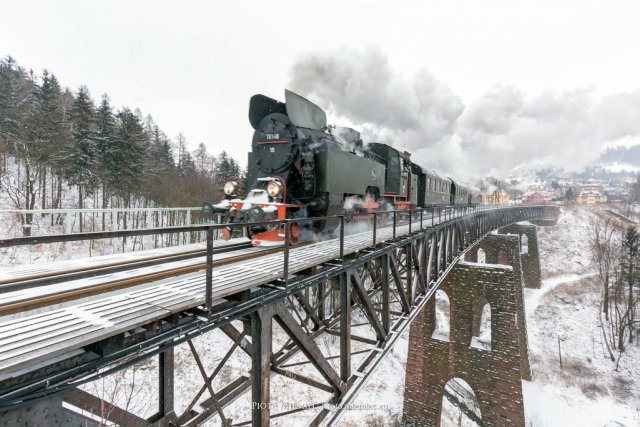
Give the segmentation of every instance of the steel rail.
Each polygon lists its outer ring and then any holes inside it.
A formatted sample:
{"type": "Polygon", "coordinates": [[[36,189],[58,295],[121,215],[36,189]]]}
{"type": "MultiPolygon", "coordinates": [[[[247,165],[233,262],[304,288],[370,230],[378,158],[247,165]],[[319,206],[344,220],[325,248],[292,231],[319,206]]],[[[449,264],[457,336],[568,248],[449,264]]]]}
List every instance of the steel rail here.
{"type": "MultiPolygon", "coordinates": [[[[9,278],[5,279],[0,279],[0,293],[27,289],[35,287],[91,277],[103,274],[107,274],[160,264],[184,260],[206,255],[206,249],[204,248],[170,254],[164,254],[151,256],[140,258],[130,261],[124,260],[105,263],[95,266],[88,266],[72,268],[59,271],[50,271],[37,273],[21,276],[19,280],[9,278]]],[[[234,244],[213,250],[214,254],[226,252],[231,250],[249,248],[251,244],[247,243],[234,244]]]]}
{"type": "MultiPolygon", "coordinates": [[[[74,300],[93,296],[109,292],[120,290],[147,283],[196,272],[203,270],[207,267],[206,261],[197,264],[174,268],[164,271],[141,274],[125,279],[118,279],[95,285],[88,285],[77,288],[60,290],[43,295],[39,295],[34,298],[8,303],[0,303],[0,317],[8,315],[59,304],[74,300]]],[[[231,248],[227,247],[214,250],[214,254],[229,254],[225,257],[214,261],[216,267],[260,257],[284,251],[284,248],[255,248],[255,252],[231,255],[236,252],[252,247],[248,243],[235,245],[231,248]]],[[[132,268],[126,268],[110,267],[107,272],[99,272],[103,274],[127,271],[132,268]]],[[[157,261],[146,261],[146,265],[150,262],[154,265],[167,263],[166,256],[157,261]]],[[[188,257],[192,258],[206,255],[206,250],[200,250],[197,255],[188,257]]],[[[97,274],[88,274],[93,277],[97,274]]],[[[303,243],[297,246],[304,246],[303,243]]]]}

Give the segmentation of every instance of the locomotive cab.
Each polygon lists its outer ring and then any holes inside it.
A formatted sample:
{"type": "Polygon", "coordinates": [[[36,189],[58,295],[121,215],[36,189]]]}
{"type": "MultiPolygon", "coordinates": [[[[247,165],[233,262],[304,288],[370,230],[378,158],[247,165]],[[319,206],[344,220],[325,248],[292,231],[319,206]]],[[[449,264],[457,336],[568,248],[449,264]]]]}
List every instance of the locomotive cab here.
{"type": "Polygon", "coordinates": [[[402,153],[387,144],[377,143],[368,143],[366,149],[371,153],[382,161],[385,167],[385,187],[384,197],[392,202],[397,209],[409,209],[416,206],[418,202],[418,176],[413,173],[412,163],[410,160],[410,154],[406,151],[402,153]]]}

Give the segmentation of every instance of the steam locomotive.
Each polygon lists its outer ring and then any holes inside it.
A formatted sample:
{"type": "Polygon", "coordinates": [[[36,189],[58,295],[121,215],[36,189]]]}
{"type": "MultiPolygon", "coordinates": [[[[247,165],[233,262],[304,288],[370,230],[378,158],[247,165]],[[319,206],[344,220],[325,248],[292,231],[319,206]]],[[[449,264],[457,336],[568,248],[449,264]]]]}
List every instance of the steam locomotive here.
{"type": "MultiPolygon", "coordinates": [[[[285,89],[285,104],[260,94],[251,97],[249,111],[249,121],[254,130],[252,149],[248,154],[247,182],[250,190],[244,199],[239,198],[240,179],[231,177],[223,186],[224,198],[220,203],[203,202],[204,215],[226,214],[225,222],[263,222],[271,220],[323,217],[344,214],[354,217],[358,214],[395,209],[400,210],[439,205],[471,204],[476,196],[470,188],[413,163],[408,152],[401,152],[384,143],[363,143],[359,133],[353,129],[328,126],[325,112],[310,101],[285,89]]],[[[279,225],[253,226],[249,232],[254,246],[280,245],[284,242],[283,226],[279,225]]],[[[306,228],[316,232],[334,230],[338,221],[317,220],[305,225],[293,223],[289,232],[292,243],[296,243],[306,228]]],[[[223,234],[227,239],[232,235],[227,229],[223,234]]]]}

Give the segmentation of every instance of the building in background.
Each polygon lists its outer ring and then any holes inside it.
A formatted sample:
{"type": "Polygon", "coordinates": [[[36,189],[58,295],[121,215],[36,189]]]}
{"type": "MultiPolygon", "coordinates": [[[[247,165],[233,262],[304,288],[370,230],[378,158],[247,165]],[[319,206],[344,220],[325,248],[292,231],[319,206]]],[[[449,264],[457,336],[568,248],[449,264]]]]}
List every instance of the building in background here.
{"type": "Polygon", "coordinates": [[[592,183],[582,185],[580,192],[576,198],[576,202],[580,204],[589,204],[606,203],[607,197],[603,194],[601,185],[592,183]]]}
{"type": "Polygon", "coordinates": [[[552,193],[544,190],[529,190],[522,195],[522,204],[544,204],[552,202],[552,193]]]}
{"type": "Polygon", "coordinates": [[[502,204],[506,205],[510,204],[510,198],[506,191],[498,189],[488,194],[482,194],[481,198],[483,204],[502,204]]]}

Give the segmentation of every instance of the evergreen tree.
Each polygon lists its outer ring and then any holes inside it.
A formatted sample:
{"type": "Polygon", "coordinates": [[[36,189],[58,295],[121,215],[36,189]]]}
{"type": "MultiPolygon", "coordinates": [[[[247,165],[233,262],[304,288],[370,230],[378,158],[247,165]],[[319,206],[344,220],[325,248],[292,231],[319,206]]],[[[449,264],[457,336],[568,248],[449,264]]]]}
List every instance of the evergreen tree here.
{"type": "Polygon", "coordinates": [[[95,173],[96,167],[96,121],[94,105],[85,86],[81,86],[79,90],[70,112],[72,146],[69,155],[69,164],[66,169],[66,173],[69,184],[78,186],[78,202],[79,208],[83,208],[83,197],[85,193],[92,191],[97,182],[95,173]]]}
{"type": "Polygon", "coordinates": [[[48,71],[44,70],[41,84],[36,92],[35,97],[33,125],[34,139],[37,143],[41,183],[40,187],[41,195],[41,208],[46,209],[47,176],[50,169],[52,181],[56,174],[59,180],[62,173],[65,158],[63,154],[69,138],[68,127],[65,121],[62,105],[62,91],[54,74],[49,75],[48,71]]]}
{"type": "Polygon", "coordinates": [[[173,150],[170,139],[161,131],[156,124],[152,133],[153,137],[150,152],[151,161],[155,163],[159,172],[165,172],[170,169],[175,165],[173,155],[173,150]]]}
{"type": "Polygon", "coordinates": [[[35,85],[33,81],[23,68],[19,67],[11,56],[9,56],[0,61],[0,136],[9,146],[15,155],[27,154],[25,145],[28,138],[26,131],[30,127],[26,124],[32,114],[33,102],[33,97],[35,85]]]}
{"type": "Polygon", "coordinates": [[[147,155],[144,180],[145,197],[155,202],[166,206],[172,204],[173,195],[180,191],[177,187],[176,175],[172,144],[170,140],[159,128],[154,122],[152,126],[150,146],[147,155]]]}
{"type": "Polygon", "coordinates": [[[230,156],[226,151],[222,151],[222,153],[218,156],[216,164],[215,177],[215,181],[218,183],[222,183],[232,177],[236,177],[241,178],[242,172],[240,167],[237,161],[230,156]]]}
{"type": "Polygon", "coordinates": [[[190,176],[196,174],[196,166],[191,154],[187,151],[182,153],[182,154],[179,160],[178,172],[180,176],[190,176]]]}
{"type": "Polygon", "coordinates": [[[179,176],[188,176],[194,174],[196,169],[194,160],[193,159],[187,148],[187,143],[186,139],[183,134],[179,133],[177,137],[178,151],[178,163],[177,168],[179,176]]]}
{"type": "Polygon", "coordinates": [[[573,190],[571,187],[567,187],[565,194],[565,199],[568,201],[572,201],[575,199],[575,195],[573,190]]]}
{"type": "MultiPolygon", "coordinates": [[[[35,98],[38,89],[33,72],[26,72],[23,68],[19,67],[11,57],[7,57],[2,62],[0,68],[0,111],[0,136],[6,151],[15,156],[17,167],[11,176],[4,173],[0,174],[0,187],[4,194],[9,198],[16,209],[34,209],[40,182],[40,173],[39,160],[40,154],[39,145],[40,141],[36,136],[37,127],[34,120],[35,98]]],[[[25,214],[20,216],[24,236],[30,235],[33,214],[25,214]]]]}
{"type": "Polygon", "coordinates": [[[131,195],[135,193],[141,182],[146,151],[145,149],[146,135],[143,127],[137,115],[133,113],[128,108],[124,108],[117,114],[118,124],[115,139],[115,149],[112,158],[111,170],[116,171],[117,180],[114,184],[116,190],[120,196],[124,198],[126,206],[129,206],[131,195]]]}
{"type": "Polygon", "coordinates": [[[66,135],[66,130],[64,127],[64,116],[62,107],[61,88],[54,74],[50,75],[46,70],[43,72],[42,83],[36,93],[35,100],[35,107],[36,125],[39,133],[39,137],[44,141],[47,146],[42,148],[44,160],[48,162],[53,158],[56,158],[64,143],[66,135]]]}
{"type": "Polygon", "coordinates": [[[102,207],[107,209],[110,191],[117,179],[118,170],[114,166],[117,162],[113,159],[116,149],[116,122],[107,94],[103,94],[100,105],[96,112],[96,126],[95,143],[97,159],[96,172],[102,186],[102,207]]]}

